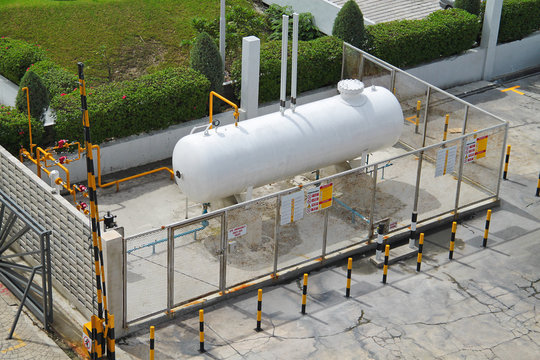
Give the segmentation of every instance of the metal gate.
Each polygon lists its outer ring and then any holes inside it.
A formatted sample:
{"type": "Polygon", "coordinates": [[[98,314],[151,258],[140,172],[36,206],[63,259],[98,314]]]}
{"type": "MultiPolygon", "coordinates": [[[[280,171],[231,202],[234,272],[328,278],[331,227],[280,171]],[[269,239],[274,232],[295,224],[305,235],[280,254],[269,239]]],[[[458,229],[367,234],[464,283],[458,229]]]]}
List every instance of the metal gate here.
{"type": "Polygon", "coordinates": [[[21,301],[8,338],[12,336],[24,304],[42,322],[45,329],[49,329],[49,326],[53,319],[52,295],[50,265],[50,237],[51,231],[46,230],[32,218],[19,206],[0,189],[0,281],[21,301]],[[32,245],[27,239],[33,237],[39,237],[39,246],[32,245]]]}

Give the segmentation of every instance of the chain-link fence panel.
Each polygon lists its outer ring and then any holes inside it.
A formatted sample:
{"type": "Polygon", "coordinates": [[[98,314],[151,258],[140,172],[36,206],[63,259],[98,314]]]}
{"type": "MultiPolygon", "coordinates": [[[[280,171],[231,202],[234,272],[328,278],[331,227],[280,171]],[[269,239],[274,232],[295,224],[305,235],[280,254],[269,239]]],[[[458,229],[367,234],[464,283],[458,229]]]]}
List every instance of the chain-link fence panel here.
{"type": "Polygon", "coordinates": [[[333,185],[333,204],[328,210],[328,222],[326,246],[326,253],[330,253],[352,245],[356,245],[369,239],[370,233],[370,224],[374,186],[373,177],[368,169],[337,177],[332,179],[333,185]]]}
{"type": "Polygon", "coordinates": [[[223,252],[222,243],[222,214],[218,214],[200,221],[179,227],[173,228],[174,247],[173,251],[174,263],[174,296],[173,301],[175,306],[193,299],[219,291],[220,267],[223,252]]]}
{"type": "Polygon", "coordinates": [[[502,160],[505,136],[505,128],[501,127],[493,130],[483,131],[479,131],[468,136],[464,139],[463,176],[459,203],[460,207],[468,205],[496,195],[500,180],[500,169],[502,160]],[[469,191],[472,187],[476,190],[473,192],[469,191]]]}
{"type": "Polygon", "coordinates": [[[427,122],[425,146],[432,145],[461,136],[466,109],[466,105],[462,102],[450,96],[444,92],[436,90],[432,88],[430,93],[427,117],[427,122]]]}
{"type": "Polygon", "coordinates": [[[404,121],[404,125],[402,134],[399,141],[411,149],[417,149],[422,147],[423,135],[424,130],[423,126],[424,122],[426,97],[428,89],[427,85],[411,77],[404,73],[397,72],[395,75],[394,88],[394,93],[401,105],[403,111],[404,121]]]}
{"type": "Polygon", "coordinates": [[[127,321],[132,321],[167,308],[167,231],[163,229],[158,229],[125,239],[126,259],[126,269],[127,321]]]}
{"type": "Polygon", "coordinates": [[[417,156],[413,154],[382,163],[377,166],[377,180],[374,213],[374,224],[384,219],[388,219],[391,231],[409,226],[414,202],[417,167],[418,163],[417,156]]]}
{"type": "Polygon", "coordinates": [[[458,176],[458,161],[460,142],[459,140],[453,140],[444,147],[436,147],[424,152],[421,171],[418,202],[418,221],[430,219],[436,216],[453,211],[455,208],[455,201],[457,192],[458,176]]]}
{"type": "Polygon", "coordinates": [[[320,257],[322,253],[323,236],[325,224],[325,210],[331,203],[332,186],[325,182],[322,182],[296,189],[280,197],[279,209],[280,217],[278,220],[278,236],[277,249],[278,257],[277,268],[282,269],[288,267],[313,259],[320,257]],[[320,196],[324,192],[325,205],[320,204],[323,198],[320,196]]]}
{"type": "Polygon", "coordinates": [[[273,272],[274,256],[274,237],[277,203],[277,197],[273,197],[269,199],[257,201],[248,205],[233,209],[227,211],[227,259],[226,282],[228,288],[232,287],[236,285],[273,272]]]}

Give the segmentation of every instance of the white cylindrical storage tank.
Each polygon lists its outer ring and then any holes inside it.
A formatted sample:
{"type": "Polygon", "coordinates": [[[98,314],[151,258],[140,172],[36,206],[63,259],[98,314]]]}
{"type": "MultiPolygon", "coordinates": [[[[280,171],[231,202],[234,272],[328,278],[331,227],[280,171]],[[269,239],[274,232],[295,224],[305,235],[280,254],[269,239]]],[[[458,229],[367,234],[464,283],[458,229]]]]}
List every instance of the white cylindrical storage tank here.
{"type": "Polygon", "coordinates": [[[185,195],[193,201],[206,202],[240,193],[251,186],[256,187],[299,174],[356,158],[364,152],[370,152],[395,145],[401,135],[403,124],[403,114],[399,103],[392,93],[381,87],[373,86],[365,89],[359,80],[343,80],[338,85],[339,95],[297,107],[295,112],[287,110],[283,116],[278,112],[240,122],[236,128],[234,124],[188,135],[180,139],[175,147],[172,159],[177,183],[185,195]]]}

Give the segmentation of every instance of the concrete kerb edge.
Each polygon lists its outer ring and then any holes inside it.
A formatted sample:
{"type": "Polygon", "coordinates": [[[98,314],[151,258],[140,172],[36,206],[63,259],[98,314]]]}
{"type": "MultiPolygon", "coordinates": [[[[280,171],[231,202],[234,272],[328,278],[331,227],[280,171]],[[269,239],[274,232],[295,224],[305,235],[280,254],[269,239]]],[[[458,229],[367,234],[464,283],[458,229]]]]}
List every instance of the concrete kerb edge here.
{"type": "MultiPolygon", "coordinates": [[[[267,275],[239,285],[237,290],[229,291],[222,295],[215,293],[206,297],[193,300],[189,303],[178,306],[172,310],[172,313],[163,312],[130,325],[127,329],[123,329],[124,334],[121,338],[129,337],[138,332],[144,332],[151,326],[156,326],[174,318],[180,318],[192,314],[200,309],[216,305],[222,302],[247,293],[255,291],[259,288],[269,287],[288,282],[306,273],[324,268],[335,264],[349,257],[353,257],[371,252],[376,248],[376,241],[368,245],[364,239],[362,243],[327,255],[324,259],[319,258],[278,272],[278,276],[267,275]]],[[[481,211],[500,206],[500,198],[491,198],[463,208],[457,213],[457,218],[451,213],[418,222],[417,233],[425,232],[446,226],[454,221],[461,220],[481,211]]],[[[410,228],[404,228],[393,233],[386,238],[387,244],[395,244],[409,239],[410,228]]]]}

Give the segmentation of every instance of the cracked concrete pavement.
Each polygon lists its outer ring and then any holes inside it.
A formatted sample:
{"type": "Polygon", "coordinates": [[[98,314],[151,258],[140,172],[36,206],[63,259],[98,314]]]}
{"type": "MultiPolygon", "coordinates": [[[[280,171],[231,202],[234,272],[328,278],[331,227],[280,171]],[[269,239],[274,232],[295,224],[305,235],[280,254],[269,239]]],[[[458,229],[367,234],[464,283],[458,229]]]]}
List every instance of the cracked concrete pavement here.
{"type": "MultiPolygon", "coordinates": [[[[540,75],[500,83],[488,90],[469,96],[465,99],[510,121],[509,144],[513,144],[508,181],[501,184],[501,207],[493,210],[487,249],[482,248],[485,214],[480,212],[458,223],[454,260],[448,260],[449,226],[426,234],[421,272],[416,273],[416,259],[401,261],[390,267],[386,286],[381,283],[382,271],[369,263],[367,256],[354,257],[351,297],[345,299],[346,263],[309,273],[307,315],[301,315],[301,280],[263,289],[263,303],[262,332],[255,333],[257,297],[255,291],[205,309],[206,354],[199,354],[198,315],[192,314],[156,325],[156,359],[212,358],[219,359],[397,359],[405,358],[430,359],[538,359],[540,352],[540,270],[540,198],[534,196],[540,163],[539,143],[540,75]],[[499,90],[518,85],[525,95],[499,90]]],[[[118,342],[119,346],[134,358],[146,359],[148,355],[148,331],[140,332],[118,342]]],[[[484,86],[479,83],[451,90],[457,93],[484,86]]]]}

